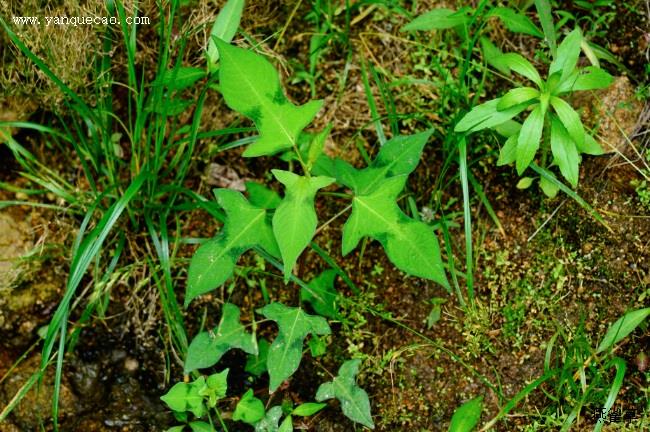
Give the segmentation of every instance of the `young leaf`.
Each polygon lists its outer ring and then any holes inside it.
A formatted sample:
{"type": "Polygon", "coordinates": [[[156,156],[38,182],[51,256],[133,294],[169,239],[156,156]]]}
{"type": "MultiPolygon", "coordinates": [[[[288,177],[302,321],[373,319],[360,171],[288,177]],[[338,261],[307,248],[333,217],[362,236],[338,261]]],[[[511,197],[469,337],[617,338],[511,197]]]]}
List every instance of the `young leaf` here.
{"type": "Polygon", "coordinates": [[[279,332],[272,344],[269,351],[267,363],[270,378],[269,391],[274,392],[282,382],[291,376],[297,369],[301,360],[304,339],[310,334],[325,335],[330,333],[330,327],[324,318],[307,314],[300,308],[288,307],[280,303],[271,303],[258,311],[267,318],[276,322],[279,328],[279,332]]]}
{"type": "Polygon", "coordinates": [[[242,421],[251,425],[254,425],[265,417],[265,410],[262,401],[255,397],[252,389],[249,389],[242,397],[236,406],[235,410],[232,417],[233,421],[242,421]]]}
{"type": "Polygon", "coordinates": [[[208,70],[213,73],[216,69],[217,63],[219,59],[219,52],[215,42],[215,38],[222,40],[228,43],[231,42],[239,26],[240,21],[245,2],[244,0],[228,0],[219,13],[211,30],[207,50],[208,70]]]}
{"type": "Polygon", "coordinates": [[[343,413],[350,419],[374,430],[374,425],[371,415],[369,398],[366,392],[356,384],[356,377],[360,363],[359,359],[346,361],[340,368],[337,375],[333,381],[321,384],[317,391],[316,398],[317,401],[323,401],[328,399],[335,398],[340,401],[343,413]]]}
{"type": "Polygon", "coordinates": [[[625,338],[639,326],[650,314],[650,308],[644,308],[629,312],[625,314],[610,326],[607,332],[598,347],[596,352],[599,353],[609,350],[616,344],[625,338]]]}
{"type": "Polygon", "coordinates": [[[534,178],[530,177],[522,177],[518,182],[515,187],[522,190],[528,189],[533,183],[534,182],[534,178]]]}
{"type": "Polygon", "coordinates": [[[510,8],[504,7],[496,7],[490,12],[488,16],[492,16],[500,18],[503,22],[507,29],[513,32],[526,34],[541,38],[545,37],[544,36],[541,30],[525,15],[519,13],[510,8]]]}
{"type": "Polygon", "coordinates": [[[516,152],[516,168],[519,175],[521,175],[533,160],[540,144],[544,123],[544,114],[542,111],[541,105],[537,105],[524,122],[518,137],[516,152]]]}
{"type": "Polygon", "coordinates": [[[257,245],[263,247],[266,251],[275,256],[279,255],[271,227],[266,218],[266,210],[252,206],[239,192],[227,189],[216,189],[215,194],[218,204],[225,210],[227,218],[222,231],[218,236],[200,246],[192,258],[190,263],[185,300],[185,307],[195,298],[214,289],[223,283],[232,275],[236,263],[240,256],[249,249],[257,245]]]}
{"type": "Polygon", "coordinates": [[[506,141],[503,148],[501,148],[499,156],[497,163],[497,166],[501,166],[510,164],[516,160],[516,151],[518,139],[518,132],[517,134],[511,135],[506,141]]]}
{"type": "Polygon", "coordinates": [[[199,395],[200,395],[208,399],[207,405],[211,408],[216,406],[217,401],[226,396],[227,388],[227,378],[229,370],[228,368],[221,372],[211,375],[205,380],[205,384],[199,391],[199,395]]]}
{"type": "Polygon", "coordinates": [[[508,53],[503,55],[504,64],[508,66],[512,70],[534,82],[538,87],[542,88],[542,82],[541,78],[539,74],[532,64],[522,56],[516,53],[508,53]]]}
{"type": "Polygon", "coordinates": [[[273,219],[273,232],[277,240],[283,261],[285,282],[289,279],[296,261],[298,257],[311,241],[316,230],[317,224],[317,217],[314,207],[314,200],[316,191],[333,183],[335,179],[328,177],[303,177],[287,171],[274,169],[272,171],[277,180],[284,184],[286,190],[285,197],[276,210],[273,219]]]}
{"type": "Polygon", "coordinates": [[[576,144],[579,148],[583,145],[585,137],[585,132],[579,115],[567,102],[560,98],[553,95],[550,99],[550,104],[554,109],[562,123],[576,144]]]}
{"type": "Polygon", "coordinates": [[[539,98],[540,94],[539,90],[529,87],[518,87],[520,88],[515,88],[507,92],[504,96],[500,98],[497,108],[500,111],[507,109],[515,105],[518,105],[524,103],[532,103],[533,99],[539,98]]]}
{"type": "Polygon", "coordinates": [[[199,393],[205,384],[205,377],[201,377],[191,383],[186,383],[180,382],[174,385],[166,394],[161,397],[161,400],[167,404],[173,411],[181,412],[190,411],[197,417],[203,416],[206,412],[206,408],[203,402],[203,397],[199,393]]]}
{"type": "Polygon", "coordinates": [[[449,29],[466,23],[468,18],[464,13],[460,13],[454,10],[446,8],[436,8],[417,17],[409,23],[402,27],[401,31],[414,31],[421,30],[425,31],[432,30],[449,29]]]}
{"type": "Polygon", "coordinates": [[[221,90],[227,104],[230,108],[252,119],[260,132],[260,138],[248,147],[243,156],[250,157],[269,155],[296,145],[299,134],[313,119],[322,106],[322,101],[312,101],[298,108],[288,101],[281,88],[277,71],[265,58],[250,51],[232,46],[217,38],[216,44],[221,56],[221,67],[219,71],[221,90]]]}
{"type": "Polygon", "coordinates": [[[259,378],[263,373],[267,371],[267,363],[268,355],[270,344],[266,339],[261,339],[258,343],[258,355],[248,354],[245,367],[245,371],[259,378]]]}
{"type": "Polygon", "coordinates": [[[341,318],[338,311],[338,293],[334,287],[334,281],[337,275],[336,271],[332,269],[328,269],[308,283],[308,288],[301,286],[300,294],[301,300],[305,302],[310,303],[315,312],[324,317],[335,319],[341,318]]]}
{"type": "Polygon", "coordinates": [[[309,403],[304,403],[295,408],[292,412],[292,415],[301,416],[305,417],[313,415],[328,405],[325,403],[319,403],[307,402],[309,403]]]}
{"type": "MultiPolygon", "coordinates": [[[[546,196],[550,198],[554,198],[559,190],[559,187],[557,186],[558,180],[554,183],[546,179],[546,177],[540,177],[540,187],[546,196]]],[[[548,171],[546,172],[555,179],[555,175],[552,172],[548,171]]]]}
{"type": "Polygon", "coordinates": [[[199,369],[210,367],[217,363],[228,350],[235,348],[241,349],[249,354],[258,355],[258,348],[255,336],[254,334],[246,332],[244,326],[239,322],[240,312],[234,304],[226,303],[223,308],[221,319],[217,328],[212,332],[201,332],[193,339],[188,349],[187,355],[184,365],[184,371],[186,375],[192,371],[199,369]]]}
{"type": "Polygon", "coordinates": [[[561,81],[570,75],[575,69],[581,49],[581,42],[583,38],[582,34],[579,28],[576,28],[566,36],[557,49],[557,55],[554,59],[549,68],[549,76],[557,72],[561,72],[561,81]]]}
{"type": "Polygon", "coordinates": [[[554,157],[554,161],[558,166],[562,174],[575,189],[578,182],[580,157],[575,143],[559,120],[553,116],[551,122],[551,135],[550,137],[552,153],[554,157]]]}
{"type": "Polygon", "coordinates": [[[465,403],[455,411],[450,423],[449,432],[471,432],[477,425],[480,419],[482,408],[482,397],[478,397],[465,403]]]}
{"type": "Polygon", "coordinates": [[[345,161],[338,159],[334,161],[336,176],[339,182],[352,189],[357,194],[366,194],[371,192],[386,178],[409,174],[414,171],[419,162],[421,154],[433,131],[432,129],[420,133],[395,137],[387,141],[381,148],[374,160],[365,169],[357,170],[345,161]]]}

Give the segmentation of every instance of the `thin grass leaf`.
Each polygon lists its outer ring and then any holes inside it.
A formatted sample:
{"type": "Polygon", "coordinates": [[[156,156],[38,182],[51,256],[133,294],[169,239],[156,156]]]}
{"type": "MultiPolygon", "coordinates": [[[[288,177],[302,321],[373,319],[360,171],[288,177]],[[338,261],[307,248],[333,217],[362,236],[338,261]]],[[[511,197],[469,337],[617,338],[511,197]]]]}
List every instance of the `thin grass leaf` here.
{"type": "Polygon", "coordinates": [[[645,308],[626,313],[610,326],[598,347],[596,353],[600,353],[611,349],[616,344],[625,338],[639,326],[650,314],[650,308],[645,308]]]}

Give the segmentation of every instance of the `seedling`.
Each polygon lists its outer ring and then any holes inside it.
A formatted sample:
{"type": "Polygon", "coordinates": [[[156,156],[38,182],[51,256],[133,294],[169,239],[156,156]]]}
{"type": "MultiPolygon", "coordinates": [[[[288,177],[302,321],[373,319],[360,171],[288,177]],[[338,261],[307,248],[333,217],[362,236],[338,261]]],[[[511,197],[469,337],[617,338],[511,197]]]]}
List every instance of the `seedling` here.
{"type": "MultiPolygon", "coordinates": [[[[557,55],[549,67],[548,78],[544,81],[530,62],[517,53],[504,54],[501,60],[507,67],[535,84],[536,88],[525,86],[514,88],[501,97],[477,106],[462,118],[455,128],[456,132],[470,133],[488,128],[494,128],[508,138],[501,150],[497,165],[505,165],[515,162],[517,173],[521,176],[534,161],[541,145],[540,167],[545,168],[549,165],[548,157],[550,152],[553,158],[551,164],[557,166],[565,179],[575,188],[579,177],[580,154],[600,155],[603,151],[592,136],[586,132],[579,115],[564,98],[574,92],[606,88],[614,80],[608,73],[597,67],[578,68],[577,64],[583,38],[578,28],[567,35],[557,50],[557,55]],[[523,124],[510,120],[527,110],[531,110],[523,124]]],[[[540,176],[540,186],[547,196],[555,196],[559,187],[540,176]]],[[[519,184],[526,187],[532,184],[532,179],[528,179],[519,184]]]]}

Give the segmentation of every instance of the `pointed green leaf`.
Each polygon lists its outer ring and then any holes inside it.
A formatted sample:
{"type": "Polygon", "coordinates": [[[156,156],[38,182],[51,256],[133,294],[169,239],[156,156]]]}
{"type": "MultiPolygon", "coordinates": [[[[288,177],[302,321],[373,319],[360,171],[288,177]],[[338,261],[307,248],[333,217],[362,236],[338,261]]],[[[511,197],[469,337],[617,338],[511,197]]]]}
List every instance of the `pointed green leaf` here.
{"type": "Polygon", "coordinates": [[[376,157],[368,167],[357,172],[353,168],[349,175],[353,175],[356,183],[353,188],[357,194],[364,194],[372,192],[375,188],[384,178],[402,175],[407,175],[414,171],[419,162],[421,154],[433,131],[433,129],[423,132],[411,135],[397,136],[386,142],[381,148],[376,157]]]}
{"type": "Polygon", "coordinates": [[[550,98],[550,104],[554,109],[562,123],[579,148],[583,146],[585,133],[584,128],[579,115],[568,103],[559,97],[554,96],[550,98]]]}
{"type": "Polygon", "coordinates": [[[549,67],[549,76],[557,72],[561,73],[562,80],[569,76],[574,70],[576,66],[581,49],[581,44],[583,37],[579,28],[576,28],[566,36],[557,49],[557,55],[549,67]]]}
{"type": "Polygon", "coordinates": [[[355,196],[352,201],[352,212],[345,224],[343,229],[342,252],[344,256],[353,250],[361,239],[365,236],[381,241],[385,240],[388,233],[396,224],[400,217],[401,211],[396,203],[397,197],[405,185],[406,176],[402,175],[385,179],[373,193],[361,196],[355,196]]]}
{"type": "Polygon", "coordinates": [[[190,429],[194,432],[215,432],[215,430],[209,423],[201,421],[194,421],[189,423],[190,429]]]}
{"type": "Polygon", "coordinates": [[[581,91],[601,89],[609,87],[613,83],[614,79],[609,73],[602,69],[594,66],[590,66],[570,75],[560,84],[556,90],[557,94],[573,91],[581,91]]]}
{"type": "Polygon", "coordinates": [[[516,151],[518,139],[518,132],[517,134],[511,135],[506,141],[503,147],[500,151],[499,157],[497,162],[497,166],[501,166],[510,164],[516,160],[516,151]]]}
{"type": "Polygon", "coordinates": [[[403,188],[407,177],[402,175],[386,179],[376,186],[373,192],[367,195],[359,195],[354,197],[352,203],[352,212],[345,224],[343,230],[342,253],[346,255],[357,246],[362,237],[369,237],[379,241],[383,246],[390,260],[399,268],[407,273],[432,280],[446,287],[448,283],[444,270],[437,239],[428,225],[409,218],[401,211],[396,202],[397,197],[403,188]]]}
{"type": "Polygon", "coordinates": [[[325,403],[319,403],[307,402],[309,403],[304,403],[295,408],[292,412],[292,415],[300,416],[305,417],[313,415],[321,410],[328,405],[325,403]]]}
{"type": "Polygon", "coordinates": [[[267,412],[263,419],[260,420],[255,426],[255,432],[279,432],[279,421],[282,416],[283,411],[281,406],[274,406],[267,412]]]}
{"type": "Polygon", "coordinates": [[[495,126],[494,130],[501,135],[507,138],[511,137],[513,135],[517,135],[521,129],[521,123],[513,120],[509,120],[496,127],[495,126]]]}
{"type": "Polygon", "coordinates": [[[482,410],[482,397],[478,397],[465,403],[455,411],[450,424],[449,432],[469,432],[473,431],[479,422],[482,410]]]}
{"type": "Polygon", "coordinates": [[[245,367],[245,371],[259,378],[263,373],[267,371],[267,363],[268,355],[270,344],[266,339],[261,339],[258,343],[258,355],[250,354],[248,355],[245,367]]]}
{"type": "Polygon", "coordinates": [[[221,57],[221,66],[219,73],[222,94],[230,108],[253,120],[260,133],[259,139],[248,147],[243,156],[250,157],[272,154],[296,145],[299,134],[314,118],[322,106],[322,101],[312,101],[302,106],[298,107],[288,101],[282,90],[278,74],[274,67],[263,57],[248,50],[235,47],[217,38],[215,42],[221,57]]]}
{"type": "Polygon", "coordinates": [[[374,430],[374,425],[371,415],[369,398],[366,392],[356,384],[356,378],[361,360],[356,359],[347,361],[339,368],[338,375],[333,381],[322,384],[317,391],[316,400],[319,401],[335,398],[340,401],[343,413],[350,419],[374,430]]]}
{"type": "Polygon", "coordinates": [[[332,269],[328,269],[308,283],[307,287],[301,287],[300,296],[302,301],[309,303],[317,314],[328,318],[337,319],[341,318],[338,311],[338,293],[334,287],[334,281],[337,275],[336,271],[332,269]]]}
{"type": "Polygon", "coordinates": [[[179,426],[174,426],[165,430],[165,432],[183,432],[184,428],[185,430],[185,425],[177,425],[179,426]]]}
{"type": "Polygon", "coordinates": [[[492,43],[489,38],[483,36],[480,38],[480,42],[484,60],[491,66],[498,70],[500,72],[505,75],[510,75],[510,69],[503,61],[502,57],[504,54],[501,50],[492,43]]]}
{"type": "Polygon", "coordinates": [[[288,415],[283,421],[278,430],[278,432],[291,432],[294,430],[293,427],[292,419],[291,415],[288,415]]]}
{"type": "Polygon", "coordinates": [[[460,120],[455,127],[455,132],[473,132],[484,129],[498,126],[508,121],[520,113],[528,107],[528,103],[513,106],[509,108],[499,111],[497,107],[500,101],[500,97],[475,107],[460,120]]]}
{"type": "Polygon", "coordinates": [[[199,391],[199,395],[200,395],[208,399],[208,407],[212,408],[216,406],[217,401],[226,396],[228,386],[227,385],[227,378],[229,370],[228,368],[221,372],[211,375],[206,379],[205,384],[199,391]]]}
{"type": "Polygon", "coordinates": [[[503,60],[504,64],[508,66],[512,70],[534,82],[538,87],[542,87],[542,81],[540,75],[534,67],[529,61],[519,54],[515,53],[508,53],[503,55],[503,60]]]}
{"type": "Polygon", "coordinates": [[[596,140],[589,134],[585,132],[584,142],[582,146],[577,146],[580,153],[583,153],[591,155],[600,155],[604,154],[604,150],[596,140]]]}
{"type": "Polygon", "coordinates": [[[556,179],[555,183],[550,181],[545,177],[540,177],[540,187],[546,196],[550,198],[554,198],[559,190],[557,183],[558,182],[555,176],[551,171],[547,171],[548,175],[556,179]]]}
{"type": "Polygon", "coordinates": [[[561,173],[574,188],[576,187],[578,182],[580,157],[577,149],[575,143],[559,120],[553,116],[551,124],[551,148],[555,163],[559,168],[561,173]]]}
{"type": "Polygon", "coordinates": [[[644,308],[628,312],[611,325],[597,349],[597,354],[611,349],[616,344],[622,340],[635,330],[650,314],[650,308],[644,308]]]}
{"type": "Polygon", "coordinates": [[[242,421],[251,425],[254,425],[265,417],[265,410],[262,401],[255,397],[252,389],[249,389],[242,397],[236,406],[232,419],[235,421],[242,421]]]}
{"type": "Polygon", "coordinates": [[[276,322],[279,328],[279,332],[272,344],[269,351],[267,365],[270,377],[269,392],[274,392],[284,380],[288,378],[297,370],[301,359],[304,339],[310,334],[325,335],[330,333],[330,327],[324,318],[307,314],[300,308],[288,307],[279,303],[271,303],[258,311],[267,318],[276,322]]]}
{"type": "Polygon", "coordinates": [[[532,103],[533,99],[539,98],[540,94],[539,90],[529,87],[521,87],[512,89],[508,92],[502,97],[497,105],[497,109],[500,111],[507,109],[515,105],[518,105],[524,103],[532,103]]]}
{"type": "Polygon", "coordinates": [[[215,194],[219,205],[225,210],[227,218],[222,231],[218,236],[200,246],[192,258],[189,270],[185,300],[185,307],[195,298],[216,288],[227,280],[232,274],[236,263],[240,256],[249,249],[257,245],[261,246],[268,252],[275,256],[279,255],[271,227],[266,218],[266,210],[255,207],[248,203],[241,193],[227,189],[216,189],[215,194]]]}
{"type": "Polygon", "coordinates": [[[422,222],[402,216],[388,234],[384,245],[387,255],[393,264],[408,274],[432,280],[445,287],[449,286],[441,256],[438,240],[430,226],[422,222]]]}
{"type": "Polygon", "coordinates": [[[519,175],[521,175],[533,160],[540,144],[544,123],[544,114],[542,111],[541,105],[537,105],[524,122],[518,137],[516,152],[516,168],[519,175]]]}
{"type": "Polygon", "coordinates": [[[517,33],[521,33],[543,38],[544,36],[541,30],[525,15],[521,14],[510,8],[504,7],[497,7],[492,9],[488,15],[489,17],[494,16],[501,19],[508,30],[517,33]]]}
{"type": "Polygon", "coordinates": [[[199,393],[205,384],[205,377],[200,377],[192,383],[186,383],[180,382],[174,385],[165,395],[161,397],[161,400],[167,404],[172,411],[183,412],[188,411],[193,413],[196,417],[200,417],[204,415],[206,411],[206,408],[203,402],[203,397],[199,393]]]}
{"type": "Polygon", "coordinates": [[[205,72],[203,69],[194,67],[181,67],[165,71],[162,75],[161,80],[162,84],[170,90],[175,91],[182,90],[195,84],[199,80],[205,76],[205,72]]]}
{"type": "Polygon", "coordinates": [[[436,8],[417,17],[409,23],[402,27],[401,31],[414,31],[421,30],[425,31],[432,30],[449,29],[466,23],[468,18],[464,13],[460,13],[454,10],[446,8],[436,8]]]}
{"type": "Polygon", "coordinates": [[[314,206],[314,199],[317,191],[333,183],[335,179],[328,177],[303,177],[290,172],[274,169],[272,171],[277,180],[284,184],[286,190],[284,198],[276,210],[273,219],[273,232],[277,240],[283,261],[285,282],[288,281],[298,257],[311,241],[316,230],[317,224],[317,217],[314,206]]]}
{"type": "Polygon", "coordinates": [[[210,367],[217,363],[223,355],[229,350],[235,348],[241,349],[250,354],[257,355],[258,349],[255,335],[252,333],[247,333],[244,327],[239,321],[240,311],[234,304],[226,303],[223,308],[222,315],[219,325],[211,332],[201,332],[193,339],[188,349],[187,356],[184,365],[185,375],[195,370],[210,367]]]}
{"type": "Polygon", "coordinates": [[[534,182],[534,178],[530,177],[522,177],[518,182],[515,187],[522,190],[528,189],[533,183],[534,182]]]}
{"type": "Polygon", "coordinates": [[[209,39],[207,51],[208,69],[211,72],[215,71],[219,57],[219,52],[215,42],[215,38],[223,41],[229,43],[231,42],[239,26],[245,2],[244,0],[228,0],[219,13],[212,27],[209,39]]]}

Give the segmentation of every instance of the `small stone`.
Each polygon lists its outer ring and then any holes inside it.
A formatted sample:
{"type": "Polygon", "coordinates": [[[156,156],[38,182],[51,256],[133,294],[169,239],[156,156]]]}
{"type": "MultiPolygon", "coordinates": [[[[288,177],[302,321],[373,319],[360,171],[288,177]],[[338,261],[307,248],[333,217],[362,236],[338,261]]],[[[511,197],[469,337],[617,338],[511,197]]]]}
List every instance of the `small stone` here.
{"type": "Polygon", "coordinates": [[[128,372],[132,373],[138,370],[139,366],[139,362],[135,359],[131,357],[127,357],[124,362],[124,369],[128,372]]]}

